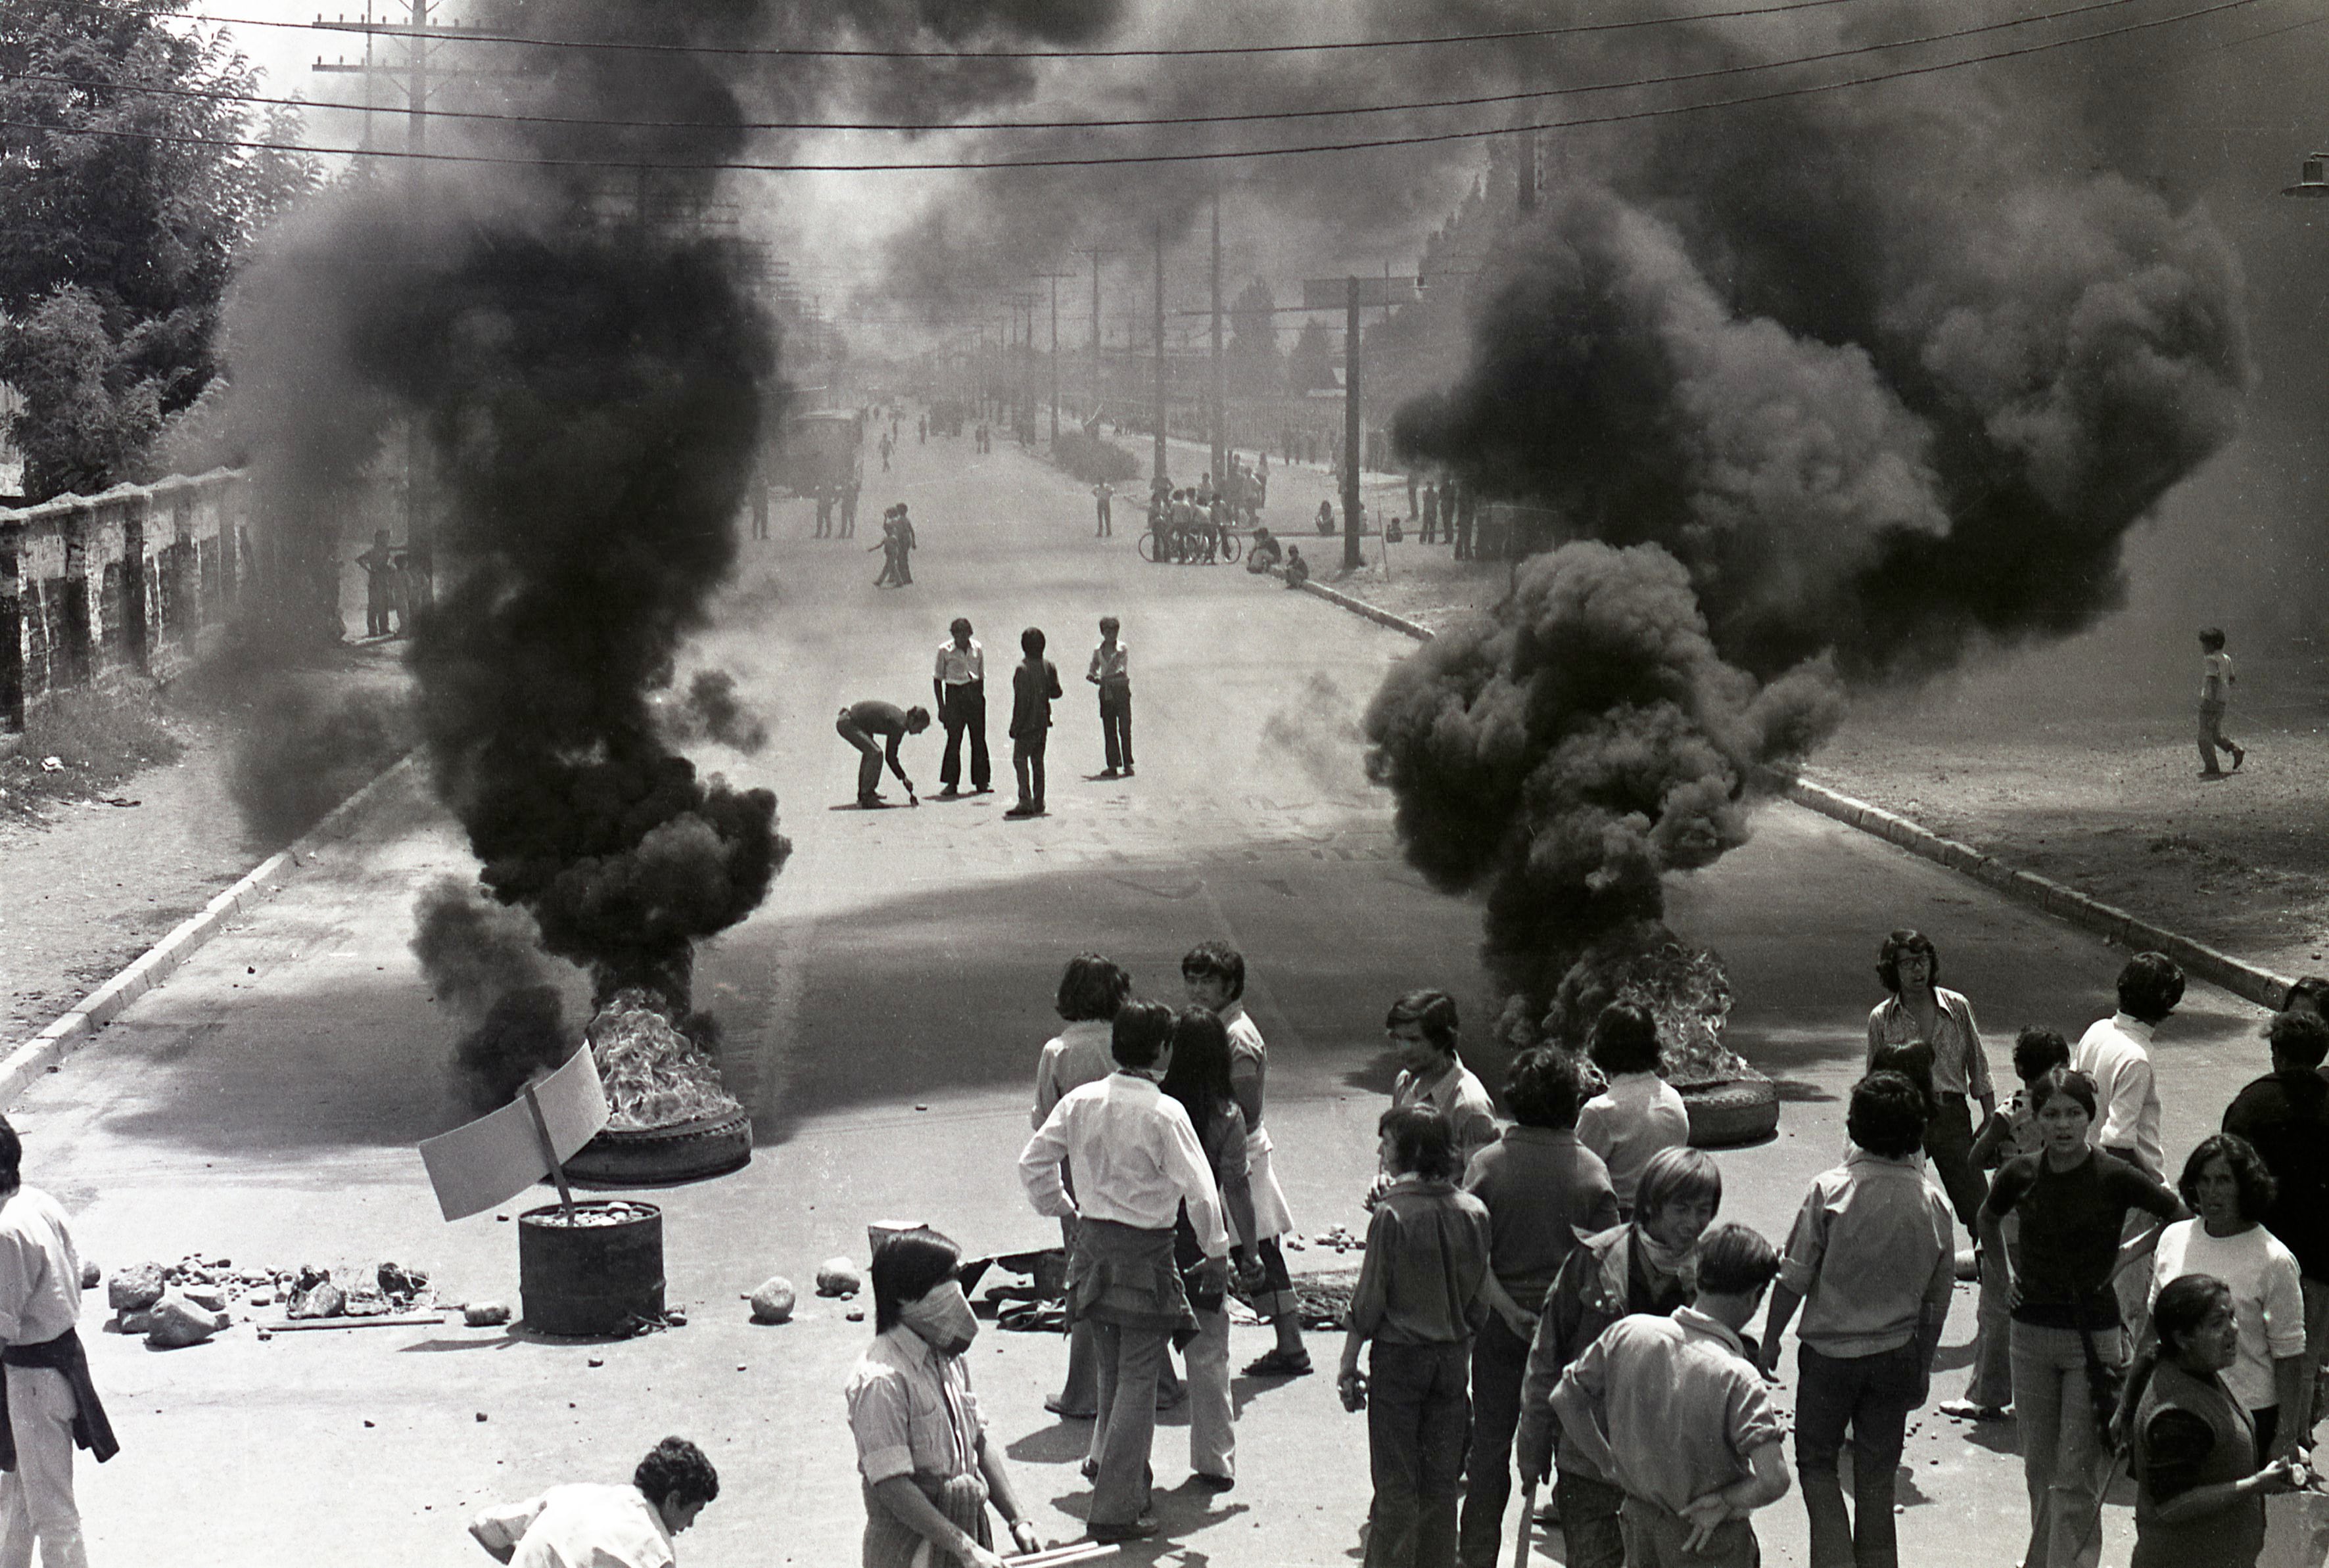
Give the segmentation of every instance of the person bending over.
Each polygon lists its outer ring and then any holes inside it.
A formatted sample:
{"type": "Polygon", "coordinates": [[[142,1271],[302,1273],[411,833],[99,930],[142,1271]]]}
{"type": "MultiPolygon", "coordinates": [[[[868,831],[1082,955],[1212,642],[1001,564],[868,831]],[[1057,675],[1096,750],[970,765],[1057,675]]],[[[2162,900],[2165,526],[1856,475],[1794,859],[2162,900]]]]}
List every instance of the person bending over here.
{"type": "Polygon", "coordinates": [[[630,1485],[573,1483],[554,1487],[525,1502],[488,1507],[471,1519],[469,1533],[488,1554],[515,1568],[668,1568],[676,1562],[671,1538],[689,1528],[721,1489],[716,1469],[695,1444],[676,1436],[665,1438],[637,1464],[630,1485]]]}
{"type": "Polygon", "coordinates": [[[884,763],[904,787],[911,802],[915,799],[913,784],[903,770],[899,749],[905,736],[920,734],[931,721],[929,710],[919,706],[902,709],[891,703],[869,699],[839,710],[835,731],[861,753],[857,781],[856,803],[860,807],[875,808],[885,803],[878,790],[884,763]]]}

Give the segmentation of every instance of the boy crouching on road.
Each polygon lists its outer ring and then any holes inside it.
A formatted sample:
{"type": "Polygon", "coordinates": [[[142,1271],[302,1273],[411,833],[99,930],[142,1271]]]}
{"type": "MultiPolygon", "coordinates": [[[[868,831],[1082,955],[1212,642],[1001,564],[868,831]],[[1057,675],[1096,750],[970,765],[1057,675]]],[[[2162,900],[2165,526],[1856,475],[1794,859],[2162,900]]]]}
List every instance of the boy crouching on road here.
{"type": "Polygon", "coordinates": [[[1575,1443],[1592,1469],[1616,1479],[1626,1493],[1622,1520],[1627,1568],[1756,1568],[1760,1552],[1749,1516],[1785,1495],[1790,1486],[1780,1446],[1786,1427],[1740,1334],[1756,1312],[1780,1263],[1772,1244],[1746,1226],[1726,1223],[1711,1228],[1702,1239],[1693,1300],[1665,1318],[1633,1315],[1610,1326],[1572,1363],[1551,1398],[1564,1444],[1575,1443]]]}

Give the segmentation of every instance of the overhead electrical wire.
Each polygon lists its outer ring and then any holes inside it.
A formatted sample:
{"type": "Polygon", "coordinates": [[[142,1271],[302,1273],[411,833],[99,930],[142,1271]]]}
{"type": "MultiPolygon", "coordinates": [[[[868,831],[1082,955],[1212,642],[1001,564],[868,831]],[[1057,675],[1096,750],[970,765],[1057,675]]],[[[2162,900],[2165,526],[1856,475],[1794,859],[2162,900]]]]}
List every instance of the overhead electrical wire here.
{"type": "Polygon", "coordinates": [[[51,74],[0,71],[0,81],[25,81],[208,101],[385,114],[446,120],[613,129],[827,132],[1033,131],[1150,128],[1292,120],[1497,106],[1551,98],[1679,84],[1834,61],[1946,42],[2125,7],[2140,0],[2089,0],[2084,5],[1946,31],[1790,57],[1578,86],[1381,105],[1169,117],[1037,120],[919,122],[638,120],[457,109],[419,109],[179,88],[119,85],[51,74]]]}
{"type": "Polygon", "coordinates": [[[2262,0],[2218,0],[2211,5],[2165,16],[1958,59],[1689,104],[1671,105],[1481,128],[1288,146],[1178,152],[1023,158],[932,160],[882,163],[727,161],[675,162],[598,157],[515,157],[500,155],[324,146],[250,138],[185,136],[98,127],[67,128],[0,120],[0,129],[314,155],[382,158],[474,165],[605,169],[629,172],[842,173],[966,172],[1200,163],[1370,150],[1484,139],[1507,135],[1618,124],[1761,104],[2017,59],[2249,8],[2262,0]]]}
{"type": "MultiPolygon", "coordinates": [[[[192,12],[172,14],[183,19],[213,25],[287,28],[545,48],[663,54],[698,54],[721,57],[960,61],[1133,59],[1242,56],[1457,45],[1636,30],[1649,27],[1758,17],[1857,3],[1853,0],[1787,0],[1777,5],[1493,32],[1375,40],[1349,40],[1249,45],[1203,45],[1104,48],[945,49],[892,49],[829,45],[723,45],[594,39],[570,39],[496,33],[468,27],[431,28],[426,31],[384,23],[301,23],[192,12]]],[[[123,7],[93,0],[46,0],[50,4],[92,11],[132,14],[123,7]]]]}

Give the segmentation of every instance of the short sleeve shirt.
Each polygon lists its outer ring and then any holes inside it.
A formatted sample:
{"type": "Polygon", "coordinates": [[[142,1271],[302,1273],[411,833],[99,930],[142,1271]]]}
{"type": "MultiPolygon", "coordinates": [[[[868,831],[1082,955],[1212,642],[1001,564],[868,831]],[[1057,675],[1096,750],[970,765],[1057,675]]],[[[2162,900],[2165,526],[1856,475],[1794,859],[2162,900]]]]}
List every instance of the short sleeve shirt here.
{"type": "Polygon", "coordinates": [[[490,1507],[477,1514],[469,1527],[474,1537],[492,1549],[514,1549],[510,1568],[669,1568],[675,1562],[671,1539],[654,1507],[635,1486],[577,1482],[554,1488],[525,1502],[490,1507]]]}
{"type": "Polygon", "coordinates": [[[1619,1473],[1613,1479],[1627,1492],[1677,1512],[1700,1497],[1742,1480],[1750,1473],[1749,1453],[1784,1437],[1785,1427],[1763,1378],[1747,1358],[1741,1340],[1718,1320],[1684,1306],[1667,1317],[1629,1316],[1609,1326],[1571,1365],[1564,1377],[1596,1405],[1619,1473]]]}
{"type": "Polygon", "coordinates": [[[900,1325],[878,1335],[849,1377],[844,1393],[860,1473],[868,1486],[906,1474],[942,1481],[976,1469],[985,1425],[961,1357],[940,1357],[910,1328],[900,1325]]]}

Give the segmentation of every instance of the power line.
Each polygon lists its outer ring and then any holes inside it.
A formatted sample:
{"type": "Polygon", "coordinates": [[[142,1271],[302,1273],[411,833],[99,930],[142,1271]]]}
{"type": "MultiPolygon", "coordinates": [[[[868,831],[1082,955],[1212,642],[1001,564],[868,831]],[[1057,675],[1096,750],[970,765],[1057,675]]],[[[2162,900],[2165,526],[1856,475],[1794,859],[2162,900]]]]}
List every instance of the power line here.
{"type": "Polygon", "coordinates": [[[1625,110],[1485,128],[1256,148],[1036,158],[936,160],[882,163],[816,163],[753,161],[659,162],[610,158],[523,158],[495,155],[331,147],[248,138],[184,136],[95,127],[72,129],[1,120],[0,128],[49,135],[90,136],[165,144],[354,157],[401,158],[483,165],[660,172],[807,173],[966,172],[1214,162],[1446,144],[1511,135],[1625,123],[1753,105],[1908,79],[2021,58],[2244,9],[2261,0],[2219,0],[2215,3],[2175,14],[1960,59],[1691,104],[1625,110]]]}
{"type": "MultiPolygon", "coordinates": [[[[2138,0],[2089,0],[2084,5],[1946,31],[1774,60],[1568,87],[1380,105],[1170,117],[989,121],[726,121],[609,119],[592,117],[519,114],[498,111],[423,108],[412,112],[429,118],[614,129],[659,130],[907,132],[1155,128],[1277,121],[1497,106],[1542,99],[1678,84],[1856,57],[2048,23],[2136,4],[2138,0]]],[[[201,89],[108,83],[47,74],[0,72],[0,80],[206,100],[373,113],[375,106],[201,89]]]]}
{"type": "MultiPolygon", "coordinates": [[[[1261,55],[1469,44],[1635,30],[1647,27],[1749,18],[1852,4],[1854,0],[1787,0],[1780,5],[1731,10],[1494,32],[1375,40],[1350,40],[1251,45],[967,50],[854,48],[840,46],[724,45],[548,37],[457,29],[463,41],[547,48],[731,57],[905,60],[1027,60],[1146,59],[1261,55]]],[[[183,19],[216,25],[360,32],[397,37],[408,31],[391,24],[285,22],[274,19],[179,12],[183,19]]],[[[50,4],[123,15],[142,14],[95,0],[49,0],[50,4]]]]}

